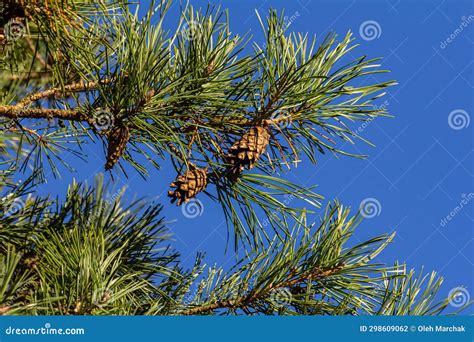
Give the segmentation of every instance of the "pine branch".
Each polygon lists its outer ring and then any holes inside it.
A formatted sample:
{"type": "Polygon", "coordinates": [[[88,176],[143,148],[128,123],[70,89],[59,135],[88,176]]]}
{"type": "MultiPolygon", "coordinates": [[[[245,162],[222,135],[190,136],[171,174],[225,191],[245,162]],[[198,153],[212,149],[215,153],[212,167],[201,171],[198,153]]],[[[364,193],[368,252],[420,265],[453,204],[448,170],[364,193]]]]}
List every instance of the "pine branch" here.
{"type": "Polygon", "coordinates": [[[65,96],[69,93],[74,92],[78,92],[89,91],[95,89],[99,86],[108,84],[113,81],[110,79],[105,79],[103,80],[86,82],[82,81],[72,84],[65,85],[64,87],[51,88],[46,90],[31,94],[27,96],[18,102],[15,106],[18,108],[24,108],[32,103],[45,98],[52,97],[65,96]]]}
{"type": "Polygon", "coordinates": [[[138,314],[152,302],[154,296],[159,296],[163,302],[170,299],[153,284],[164,279],[179,279],[180,275],[171,270],[178,255],[166,244],[168,236],[162,220],[158,217],[161,207],[138,201],[124,208],[120,204],[123,191],[111,194],[98,177],[95,188],[85,185],[71,184],[65,202],[47,203],[40,199],[35,201],[23,199],[28,188],[24,185],[7,197],[8,201],[3,203],[0,213],[0,249],[0,306],[9,309],[6,314],[38,314],[42,313],[57,314],[138,314]],[[20,199],[24,207],[17,206],[17,212],[2,209],[11,207],[13,203],[20,203],[20,199]],[[8,289],[9,293],[2,293],[1,288],[8,289]]]}
{"type": "Polygon", "coordinates": [[[53,75],[46,79],[18,79],[18,85],[10,86],[0,106],[0,118],[11,119],[18,133],[31,145],[32,155],[23,160],[17,150],[17,168],[24,172],[33,158],[35,171],[49,166],[57,177],[61,172],[50,160],[50,153],[68,170],[72,168],[62,161],[61,151],[74,151],[79,155],[81,144],[98,138],[106,147],[105,170],[129,170],[115,165],[127,162],[145,177],[149,175],[151,166],[138,160],[147,160],[156,168],[161,167],[158,158],[170,157],[179,179],[180,189],[171,191],[173,201],[179,196],[178,205],[204,193],[221,202],[230,229],[234,230],[235,244],[261,245],[270,238],[263,228],[265,219],[277,230],[283,226],[274,216],[281,213],[296,218],[301,210],[285,205],[284,198],[290,196],[304,200],[312,207],[318,207],[321,197],[312,190],[282,179],[282,174],[305,154],[307,161],[315,163],[318,153],[350,153],[337,148],[337,138],[352,143],[359,136],[350,126],[357,120],[367,121],[386,114],[383,109],[376,108],[374,103],[394,81],[375,83],[369,77],[386,71],[364,56],[344,62],[355,46],[350,32],[339,41],[333,33],[318,43],[304,35],[286,32],[284,18],[272,10],[265,21],[260,17],[266,40],[264,48],[256,45],[250,54],[245,49],[251,38],[232,34],[226,13],[216,8],[201,10],[188,6],[183,9],[178,29],[170,33],[164,30],[166,17],[172,2],[163,2],[140,18],[132,12],[128,3],[103,1],[96,7],[93,2],[67,2],[63,5],[39,1],[33,5],[21,4],[28,29],[23,38],[7,46],[6,64],[15,72],[40,71],[46,62],[53,75]],[[99,114],[104,114],[106,126],[97,125],[99,114]],[[190,178],[200,181],[189,189],[190,178]],[[33,51],[31,41],[33,34],[37,43],[33,51]],[[368,85],[358,86],[362,80],[369,80],[368,85]],[[207,170],[197,176],[195,170],[207,170]],[[249,169],[256,170],[255,174],[247,173],[249,169]]]}
{"type": "Polygon", "coordinates": [[[110,79],[105,79],[103,80],[86,82],[82,81],[72,84],[65,85],[64,87],[51,88],[46,90],[30,94],[25,97],[14,105],[4,106],[0,105],[0,116],[2,116],[13,119],[23,118],[34,119],[58,119],[76,121],[84,121],[92,124],[94,120],[77,111],[69,109],[39,108],[25,108],[34,102],[50,97],[67,96],[68,93],[89,91],[95,89],[100,86],[109,84],[113,81],[110,79]]]}
{"type": "Polygon", "coordinates": [[[121,314],[178,315],[228,314],[331,315],[341,314],[382,315],[414,314],[431,315],[441,314],[448,304],[450,298],[435,301],[442,282],[433,272],[428,278],[406,271],[405,265],[386,266],[374,261],[393,239],[393,235],[376,237],[356,244],[348,244],[361,218],[349,216],[349,211],[336,203],[328,208],[318,224],[307,225],[304,213],[292,227],[286,227],[292,233],[284,240],[276,238],[267,246],[245,256],[227,273],[216,266],[203,275],[202,255],[198,255],[195,265],[190,271],[184,270],[175,252],[167,245],[168,235],[159,214],[159,207],[142,200],[127,206],[122,202],[123,191],[111,193],[98,177],[95,187],[73,183],[70,187],[65,201],[48,201],[32,197],[24,199],[31,190],[31,184],[23,184],[13,189],[3,200],[0,216],[0,240],[0,308],[3,314],[80,315],[84,314],[99,315],[121,314]],[[20,200],[24,203],[19,212],[8,209],[20,200]]]}
{"type": "Polygon", "coordinates": [[[377,60],[362,56],[347,61],[356,46],[350,32],[339,40],[332,32],[320,42],[303,34],[287,32],[284,17],[271,9],[265,21],[258,13],[266,41],[262,47],[255,43],[253,53],[245,52],[251,37],[232,35],[227,14],[210,6],[206,10],[184,7],[176,32],[167,32],[165,19],[172,1],[162,1],[140,18],[126,1],[22,1],[10,1],[0,20],[18,19],[25,27],[24,35],[11,42],[0,27],[0,102],[0,166],[0,185],[2,192],[0,207],[0,314],[184,315],[227,314],[329,315],[346,314],[374,315],[441,314],[450,300],[435,301],[442,281],[435,273],[425,276],[406,271],[405,265],[387,266],[374,261],[393,239],[393,235],[384,235],[351,245],[350,238],[361,218],[352,215],[337,202],[328,207],[319,223],[308,224],[309,210],[288,205],[295,199],[305,201],[309,208],[317,208],[322,197],[309,187],[291,183],[279,173],[302,156],[314,164],[319,153],[353,154],[336,146],[339,141],[354,143],[359,137],[353,123],[389,115],[375,104],[394,81],[373,82],[373,76],[384,73],[377,60]],[[193,269],[186,271],[168,242],[169,236],[160,214],[161,206],[140,200],[127,205],[122,202],[123,190],[112,193],[99,176],[94,186],[72,183],[64,201],[37,197],[31,191],[38,180],[44,180],[44,163],[58,176],[58,163],[70,169],[61,156],[65,150],[81,157],[74,149],[86,141],[81,137],[100,138],[107,147],[105,169],[111,169],[123,159],[145,176],[150,168],[137,162],[140,156],[159,168],[158,158],[170,157],[177,174],[170,196],[180,204],[204,193],[221,203],[229,228],[234,231],[236,251],[241,243],[251,247],[229,272],[216,266],[204,273],[203,255],[198,255],[193,269]],[[26,183],[13,184],[14,171],[26,172],[32,165],[33,173],[26,183]],[[97,114],[105,114],[106,126],[98,126],[97,114]]]}
{"type": "Polygon", "coordinates": [[[341,314],[364,315],[386,315],[409,314],[434,315],[439,314],[448,306],[448,299],[436,302],[436,294],[440,288],[442,280],[433,273],[427,283],[422,275],[415,277],[413,270],[407,273],[405,265],[395,264],[392,268],[374,261],[393,239],[393,235],[376,237],[353,245],[348,243],[360,220],[358,216],[350,217],[348,211],[336,203],[327,209],[318,227],[314,225],[306,226],[304,214],[291,230],[291,236],[284,241],[275,240],[260,251],[249,255],[237,262],[235,268],[226,273],[221,269],[214,267],[195,284],[192,299],[180,302],[180,308],[174,313],[180,315],[247,314],[312,315],[341,314]]]}
{"type": "Polygon", "coordinates": [[[76,121],[83,121],[93,123],[92,119],[88,117],[84,114],[75,110],[67,109],[41,108],[37,107],[31,108],[25,108],[14,106],[0,106],[0,115],[12,119],[58,119],[76,121]]]}
{"type": "Polygon", "coordinates": [[[343,268],[342,264],[341,266],[324,269],[318,268],[300,275],[294,279],[284,281],[278,284],[272,284],[266,289],[256,292],[251,295],[233,300],[225,300],[210,304],[195,307],[179,313],[183,315],[199,315],[204,314],[221,309],[243,309],[254,306],[254,302],[267,298],[271,292],[279,289],[283,289],[296,286],[309,280],[312,281],[324,281],[324,279],[328,278],[338,273],[343,268]]]}
{"type": "Polygon", "coordinates": [[[42,71],[40,72],[32,72],[24,74],[15,74],[7,75],[7,77],[6,77],[9,82],[22,81],[38,79],[47,78],[45,77],[50,77],[51,73],[48,71],[42,71]]]}

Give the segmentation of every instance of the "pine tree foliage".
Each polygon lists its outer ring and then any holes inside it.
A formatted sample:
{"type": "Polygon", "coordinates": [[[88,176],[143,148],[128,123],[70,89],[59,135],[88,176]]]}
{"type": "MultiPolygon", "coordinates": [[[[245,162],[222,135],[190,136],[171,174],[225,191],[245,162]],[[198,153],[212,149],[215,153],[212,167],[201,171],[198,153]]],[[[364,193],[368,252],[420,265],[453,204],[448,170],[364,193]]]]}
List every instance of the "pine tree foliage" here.
{"type": "Polygon", "coordinates": [[[271,10],[265,19],[257,13],[265,37],[263,42],[255,43],[249,35],[241,36],[232,33],[227,12],[217,8],[197,9],[189,5],[182,8],[178,24],[169,19],[172,1],[153,2],[145,15],[139,15],[139,6],[125,1],[52,0],[11,0],[0,3],[0,191],[0,314],[84,315],[88,314],[207,315],[234,314],[328,315],[343,314],[363,315],[440,314],[450,299],[436,300],[442,280],[435,273],[416,275],[402,264],[387,266],[376,262],[378,254],[392,241],[393,236],[382,236],[354,244],[350,239],[361,218],[337,202],[329,204],[317,223],[311,214],[320,206],[322,197],[312,187],[287,180],[284,174],[300,161],[316,164],[320,153],[363,157],[342,149],[341,145],[361,140],[353,126],[388,114],[374,103],[394,81],[374,82],[374,75],[385,72],[374,58],[355,57],[357,47],[350,32],[340,38],[333,33],[321,38],[288,31],[283,15],[271,10]],[[120,192],[112,195],[100,175],[94,185],[71,183],[64,199],[43,198],[34,193],[37,185],[74,169],[65,161],[65,155],[87,160],[82,145],[100,142],[104,147],[104,168],[113,175],[136,173],[146,177],[160,172],[160,165],[171,162],[177,174],[161,176],[170,184],[172,201],[180,205],[195,197],[208,196],[220,203],[233,236],[236,253],[240,259],[232,270],[205,266],[203,254],[196,255],[195,266],[188,270],[173,247],[160,204],[139,200],[127,205],[120,192]],[[290,197],[306,202],[307,208],[289,207],[283,198],[290,197]],[[16,182],[18,173],[28,180],[16,182]]]}
{"type": "Polygon", "coordinates": [[[92,314],[201,315],[228,314],[331,315],[340,314],[363,315],[431,315],[440,313],[447,307],[449,298],[438,302],[436,298],[442,281],[434,272],[427,276],[415,276],[414,271],[407,271],[404,264],[389,266],[376,262],[378,256],[392,240],[394,235],[385,235],[356,243],[350,240],[361,218],[357,215],[351,217],[349,209],[336,202],[329,205],[318,223],[307,223],[305,212],[301,214],[298,221],[288,227],[293,237],[283,241],[275,238],[264,248],[253,251],[238,261],[233,269],[226,271],[217,266],[207,267],[203,262],[203,255],[197,255],[193,269],[184,269],[177,254],[170,245],[170,235],[160,214],[161,206],[140,199],[123,208],[122,191],[112,195],[100,176],[94,186],[74,183],[70,187],[65,201],[32,198],[27,184],[12,189],[2,208],[9,208],[27,196],[21,214],[3,210],[0,219],[1,254],[0,259],[0,312],[7,314],[78,315],[92,314]]]}
{"type": "MultiPolygon", "coordinates": [[[[162,207],[138,201],[126,207],[120,207],[122,192],[116,193],[113,198],[105,197],[102,181],[99,177],[96,188],[72,184],[69,189],[66,202],[62,203],[28,199],[20,215],[10,211],[1,221],[2,233],[2,249],[4,268],[2,273],[5,291],[2,303],[11,303],[12,314],[16,309],[20,312],[62,314],[82,314],[101,313],[102,301],[114,300],[114,308],[107,313],[138,314],[144,310],[153,297],[162,293],[164,299],[167,295],[154,286],[156,282],[173,277],[172,265],[178,255],[165,243],[169,236],[159,215],[162,207]],[[15,278],[19,284],[18,288],[11,288],[15,278]]],[[[24,188],[14,189],[10,199],[4,203],[4,208],[10,208],[24,196],[24,188]]]]}
{"type": "Polygon", "coordinates": [[[31,164],[42,182],[47,166],[58,177],[62,169],[71,169],[61,156],[68,152],[82,158],[81,144],[99,139],[103,141],[107,155],[104,159],[105,168],[117,172],[126,172],[123,163],[129,163],[144,177],[160,166],[159,158],[171,158],[178,176],[197,168],[208,170],[206,187],[186,198],[208,194],[222,204],[230,229],[234,230],[236,240],[246,244],[259,244],[267,240],[261,220],[267,220],[275,226],[280,226],[275,212],[297,218],[300,209],[286,206],[281,200],[286,195],[292,195],[317,208],[321,197],[313,189],[286,181],[283,174],[304,155],[314,163],[318,152],[349,153],[338,149],[335,139],[339,138],[352,143],[358,136],[348,125],[355,120],[369,120],[387,113],[371,104],[392,82],[374,83],[368,76],[383,72],[372,58],[361,57],[351,61],[346,55],[356,47],[350,32],[338,43],[334,34],[330,34],[319,43],[305,35],[287,32],[283,17],[272,10],[266,20],[261,19],[266,41],[262,46],[255,44],[250,54],[249,38],[232,34],[227,14],[219,9],[196,10],[191,6],[185,8],[175,33],[167,31],[166,15],[172,2],[162,2],[152,7],[142,19],[124,1],[69,1],[34,1],[16,3],[25,13],[19,20],[24,23],[24,36],[3,44],[3,97],[0,114],[9,128],[6,133],[20,134],[19,154],[26,145],[32,152],[15,160],[16,167],[25,172],[31,164]],[[257,129],[266,126],[264,138],[243,142],[257,129]],[[242,171],[255,165],[256,174],[242,171]],[[368,80],[368,84],[359,86],[357,80],[368,80]]]}

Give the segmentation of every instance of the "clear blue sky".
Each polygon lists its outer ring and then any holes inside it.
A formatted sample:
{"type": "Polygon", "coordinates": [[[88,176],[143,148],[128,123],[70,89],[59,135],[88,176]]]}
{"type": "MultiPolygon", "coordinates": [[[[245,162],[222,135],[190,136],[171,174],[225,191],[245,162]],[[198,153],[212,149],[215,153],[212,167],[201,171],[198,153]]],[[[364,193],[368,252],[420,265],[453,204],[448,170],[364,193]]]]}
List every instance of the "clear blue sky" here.
{"type": "MultiPolygon", "coordinates": [[[[255,41],[263,41],[255,11],[256,7],[264,15],[271,6],[283,10],[292,22],[289,30],[307,32],[323,36],[332,30],[342,35],[352,29],[360,46],[353,53],[353,57],[366,54],[370,57],[383,57],[383,67],[392,71],[390,75],[377,78],[379,80],[394,79],[400,84],[390,89],[387,96],[378,105],[385,105],[394,118],[378,119],[363,129],[362,136],[376,144],[375,149],[361,143],[352,147],[346,146],[349,150],[371,155],[367,161],[321,154],[317,167],[307,163],[288,175],[290,179],[306,185],[318,184],[318,192],[325,197],[324,204],[335,197],[356,211],[363,199],[374,198],[380,204],[378,215],[363,222],[356,234],[360,240],[396,230],[398,238],[378,259],[384,262],[407,261],[410,266],[427,271],[436,270],[446,278],[442,292],[445,296],[453,288],[463,285],[474,298],[473,179],[473,123],[466,123],[473,117],[473,43],[474,13],[472,1],[341,1],[298,0],[294,1],[209,1],[229,9],[232,31],[239,34],[252,33],[255,41]],[[366,32],[359,30],[364,23],[370,27],[366,32]],[[450,220],[441,221],[455,211],[450,220]],[[462,204],[462,209],[454,209],[462,204]]],[[[191,262],[197,251],[207,251],[207,264],[230,265],[233,260],[232,252],[225,253],[226,227],[220,206],[201,196],[204,206],[202,215],[193,219],[185,218],[179,208],[169,205],[166,193],[169,184],[176,175],[170,166],[165,164],[161,171],[152,171],[152,177],[145,181],[132,172],[130,179],[118,179],[118,186],[128,184],[126,200],[137,196],[158,197],[165,206],[163,213],[169,222],[176,240],[175,244],[186,261],[191,262]]],[[[52,180],[40,192],[64,195],[67,185],[73,177],[79,180],[92,179],[94,174],[103,170],[104,155],[101,146],[85,146],[88,157],[88,163],[72,163],[80,170],[74,174],[64,174],[63,180],[52,180]]],[[[208,1],[190,1],[194,5],[207,6],[208,1]]],[[[172,10],[177,10],[177,2],[172,10]]]]}

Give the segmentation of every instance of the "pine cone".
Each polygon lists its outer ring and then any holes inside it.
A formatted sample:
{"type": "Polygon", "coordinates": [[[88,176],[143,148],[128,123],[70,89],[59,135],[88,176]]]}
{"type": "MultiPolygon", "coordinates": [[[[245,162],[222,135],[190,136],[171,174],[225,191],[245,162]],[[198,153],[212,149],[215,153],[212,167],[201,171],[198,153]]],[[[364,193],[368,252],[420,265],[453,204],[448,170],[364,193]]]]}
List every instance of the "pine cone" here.
{"type": "Polygon", "coordinates": [[[252,169],[257,161],[265,151],[270,139],[270,134],[267,126],[256,126],[251,128],[248,132],[244,134],[240,140],[234,143],[226,157],[226,162],[231,165],[228,170],[228,175],[233,178],[239,175],[245,168],[252,169]]]}
{"type": "Polygon", "coordinates": [[[107,151],[107,160],[105,166],[105,170],[110,170],[119,160],[123,153],[128,142],[130,138],[130,133],[129,128],[123,125],[117,125],[112,128],[112,130],[107,133],[108,142],[107,151]]]}
{"type": "Polygon", "coordinates": [[[196,194],[202,191],[206,188],[207,184],[207,169],[201,169],[193,167],[183,175],[178,176],[178,178],[169,186],[177,188],[174,191],[170,190],[167,195],[172,198],[171,203],[173,203],[177,200],[178,201],[177,206],[181,205],[184,201],[185,204],[190,199],[196,196],[196,194]]]}

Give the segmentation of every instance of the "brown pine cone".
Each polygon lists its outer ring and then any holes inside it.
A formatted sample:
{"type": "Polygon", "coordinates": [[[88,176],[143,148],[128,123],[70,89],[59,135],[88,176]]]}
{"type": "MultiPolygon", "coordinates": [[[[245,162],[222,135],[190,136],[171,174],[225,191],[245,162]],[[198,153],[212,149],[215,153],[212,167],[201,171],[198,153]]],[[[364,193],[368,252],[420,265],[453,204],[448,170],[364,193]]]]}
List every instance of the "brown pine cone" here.
{"type": "Polygon", "coordinates": [[[105,170],[110,170],[119,160],[123,153],[128,142],[130,138],[130,133],[129,128],[123,125],[117,125],[112,128],[112,130],[107,133],[108,144],[107,149],[107,157],[105,166],[105,170]]]}
{"type": "Polygon", "coordinates": [[[265,151],[270,139],[270,134],[267,126],[256,126],[251,128],[248,132],[244,134],[240,140],[234,143],[226,157],[226,162],[230,165],[228,169],[228,175],[232,177],[238,176],[245,168],[252,169],[257,161],[265,151]]]}
{"type": "Polygon", "coordinates": [[[171,187],[175,187],[177,189],[168,191],[168,196],[172,198],[171,203],[174,203],[177,199],[177,206],[181,205],[184,201],[185,204],[190,199],[196,196],[196,194],[202,191],[206,188],[207,184],[207,169],[201,169],[193,167],[184,174],[185,175],[180,175],[174,182],[170,184],[171,187]]]}

